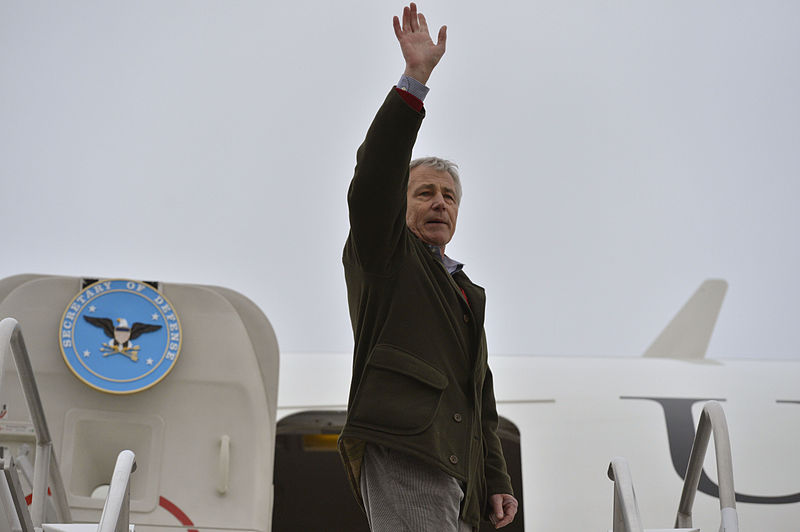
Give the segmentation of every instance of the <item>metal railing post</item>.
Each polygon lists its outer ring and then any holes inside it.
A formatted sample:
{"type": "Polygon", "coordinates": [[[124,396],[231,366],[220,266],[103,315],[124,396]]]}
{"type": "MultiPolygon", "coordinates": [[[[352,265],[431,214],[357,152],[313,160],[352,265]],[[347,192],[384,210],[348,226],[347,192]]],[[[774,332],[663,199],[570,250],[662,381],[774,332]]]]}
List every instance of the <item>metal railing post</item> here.
{"type": "Polygon", "coordinates": [[[48,476],[53,486],[52,491],[59,520],[65,523],[72,521],[60,473],[53,450],[52,442],[30,360],[18,322],[12,318],[7,318],[0,321],[0,366],[3,365],[9,351],[15,363],[23,392],[34,428],[37,443],[34,470],[31,516],[34,527],[41,527],[45,513],[48,483],[48,476]]]}
{"type": "Polygon", "coordinates": [[[11,526],[13,530],[20,530],[23,532],[33,532],[35,531],[20,482],[14,464],[12,457],[7,455],[0,459],[0,469],[2,469],[2,476],[3,482],[8,490],[6,494],[7,499],[3,501],[3,505],[6,512],[6,517],[13,522],[11,526]]]}
{"type": "Polygon", "coordinates": [[[608,476],[614,483],[614,513],[613,532],[643,532],[639,509],[634,490],[632,478],[627,461],[620,457],[616,457],[611,460],[608,471],[608,476]]]}
{"type": "Polygon", "coordinates": [[[46,506],[49,464],[52,451],[52,443],[48,443],[42,444],[37,442],[35,455],[32,500],[30,507],[30,511],[31,517],[34,527],[40,528],[44,522],[46,506]]]}
{"type": "Polygon", "coordinates": [[[128,449],[119,453],[98,527],[97,532],[129,532],[130,476],[136,468],[134,453],[128,449]]]}
{"type": "Polygon", "coordinates": [[[719,487],[719,495],[721,514],[720,532],[738,532],[738,516],[735,509],[735,492],[733,482],[732,456],[727,422],[721,405],[715,401],[709,401],[704,407],[700,418],[690,456],[676,519],[676,527],[692,527],[692,509],[700,478],[710,436],[713,432],[719,487]]]}

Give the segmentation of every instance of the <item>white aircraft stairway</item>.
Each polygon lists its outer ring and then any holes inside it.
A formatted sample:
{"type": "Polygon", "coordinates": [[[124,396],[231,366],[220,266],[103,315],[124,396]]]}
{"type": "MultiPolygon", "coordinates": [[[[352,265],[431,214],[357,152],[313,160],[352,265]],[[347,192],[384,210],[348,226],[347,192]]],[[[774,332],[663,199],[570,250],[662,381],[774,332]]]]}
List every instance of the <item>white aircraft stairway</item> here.
{"type": "Polygon", "coordinates": [[[100,279],[52,275],[26,274],[0,279],[0,318],[12,317],[24,334],[30,363],[27,369],[11,362],[11,351],[0,372],[0,445],[11,448],[26,496],[32,485],[22,472],[28,462],[50,471],[52,496],[33,501],[31,516],[46,511],[41,520],[31,519],[36,529],[43,523],[99,523],[118,454],[125,449],[135,453],[138,468],[130,480],[130,520],[139,532],[160,532],[167,530],[267,532],[271,529],[279,351],[276,336],[266,316],[252,301],[237,292],[223,287],[114,278],[100,279]],[[50,433],[34,430],[34,412],[19,384],[30,382],[34,373],[50,433]],[[32,451],[39,444],[46,444],[48,450],[32,451]],[[52,457],[48,466],[43,457],[52,457]]]}
{"type": "Polygon", "coordinates": [[[9,447],[0,446],[0,532],[133,532],[133,525],[129,525],[130,491],[130,476],[136,467],[134,453],[126,449],[119,454],[104,504],[99,523],[71,523],[70,511],[63,483],[57,463],[36,382],[21,331],[16,320],[12,318],[0,320],[0,369],[9,356],[13,359],[19,375],[25,399],[29,410],[36,439],[35,465],[31,466],[26,445],[19,446],[16,460],[9,447]],[[30,507],[26,501],[20,477],[32,488],[30,507]],[[51,518],[55,523],[44,523],[51,518]]]}
{"type": "Polygon", "coordinates": [[[629,467],[626,459],[619,457],[613,458],[608,468],[608,476],[614,483],[614,503],[613,532],[700,532],[700,528],[694,528],[692,521],[692,510],[710,437],[713,432],[717,468],[719,479],[719,496],[721,515],[721,523],[718,532],[739,532],[738,516],[735,507],[735,495],[733,481],[731,449],[727,423],[722,407],[717,401],[711,401],[705,404],[700,417],[688,464],[674,528],[664,529],[647,529],[643,528],[629,467]]]}

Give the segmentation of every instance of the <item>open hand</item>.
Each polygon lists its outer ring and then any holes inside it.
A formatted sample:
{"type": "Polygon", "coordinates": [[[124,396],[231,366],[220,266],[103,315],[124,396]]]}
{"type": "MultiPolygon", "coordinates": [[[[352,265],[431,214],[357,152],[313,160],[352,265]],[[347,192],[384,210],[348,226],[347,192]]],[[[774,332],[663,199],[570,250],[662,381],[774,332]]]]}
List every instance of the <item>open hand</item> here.
{"type": "Polygon", "coordinates": [[[418,13],[416,4],[412,2],[408,7],[403,7],[402,26],[400,20],[396,15],[393,19],[394,30],[406,62],[405,75],[409,76],[424,84],[426,83],[431,73],[445,52],[446,38],[446,26],[441,27],[438,34],[438,40],[435,45],[430,36],[426,20],[422,13],[418,13]]]}

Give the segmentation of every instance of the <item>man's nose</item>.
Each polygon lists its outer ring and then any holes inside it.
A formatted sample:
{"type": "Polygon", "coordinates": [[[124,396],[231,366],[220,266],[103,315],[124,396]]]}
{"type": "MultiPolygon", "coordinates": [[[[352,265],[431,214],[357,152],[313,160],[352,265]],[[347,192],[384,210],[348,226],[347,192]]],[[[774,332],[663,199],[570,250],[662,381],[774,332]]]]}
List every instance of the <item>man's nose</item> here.
{"type": "Polygon", "coordinates": [[[445,204],[445,202],[443,194],[439,192],[437,192],[434,196],[432,204],[432,208],[435,209],[439,210],[444,208],[445,204]]]}

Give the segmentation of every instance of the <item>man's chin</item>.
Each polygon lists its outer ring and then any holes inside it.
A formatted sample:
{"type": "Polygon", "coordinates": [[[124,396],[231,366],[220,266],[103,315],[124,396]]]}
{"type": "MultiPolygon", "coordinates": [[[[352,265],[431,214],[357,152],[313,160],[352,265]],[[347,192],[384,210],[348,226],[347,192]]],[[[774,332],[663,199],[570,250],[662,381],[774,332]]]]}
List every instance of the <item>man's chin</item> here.
{"type": "Polygon", "coordinates": [[[424,235],[423,241],[429,244],[434,245],[441,247],[446,245],[450,240],[450,235],[444,235],[437,233],[432,234],[428,234],[424,235]]]}

